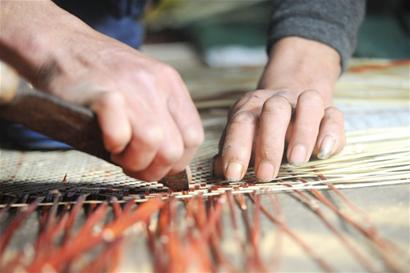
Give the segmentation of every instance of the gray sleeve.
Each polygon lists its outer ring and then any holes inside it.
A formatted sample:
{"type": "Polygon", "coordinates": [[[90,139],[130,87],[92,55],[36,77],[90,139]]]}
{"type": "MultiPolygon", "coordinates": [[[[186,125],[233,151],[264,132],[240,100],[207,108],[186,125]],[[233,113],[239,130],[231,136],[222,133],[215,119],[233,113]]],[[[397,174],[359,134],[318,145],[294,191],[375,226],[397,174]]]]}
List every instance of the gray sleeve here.
{"type": "Polygon", "coordinates": [[[365,12],[365,0],[272,0],[273,4],[273,10],[271,23],[269,29],[269,33],[268,50],[277,41],[282,38],[289,36],[296,36],[321,42],[330,46],[336,50],[341,56],[341,63],[342,69],[346,68],[349,59],[353,53],[356,45],[356,36],[360,25],[363,20],[365,12]]]}

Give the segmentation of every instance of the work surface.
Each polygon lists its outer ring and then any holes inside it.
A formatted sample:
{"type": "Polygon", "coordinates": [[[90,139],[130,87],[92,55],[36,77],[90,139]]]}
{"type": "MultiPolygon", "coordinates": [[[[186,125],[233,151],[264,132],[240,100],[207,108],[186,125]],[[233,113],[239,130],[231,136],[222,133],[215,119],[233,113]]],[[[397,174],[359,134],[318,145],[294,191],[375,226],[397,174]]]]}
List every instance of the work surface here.
{"type": "Polygon", "coordinates": [[[19,264],[34,272],[45,265],[55,270],[82,271],[108,271],[114,269],[121,272],[164,271],[176,272],[189,271],[270,271],[309,272],[323,271],[374,272],[382,271],[405,272],[409,265],[410,253],[410,113],[410,64],[405,62],[371,61],[355,60],[347,74],[342,77],[337,86],[336,104],[345,111],[348,145],[342,154],[327,161],[316,161],[300,168],[283,165],[278,181],[256,185],[251,171],[244,182],[230,184],[211,177],[210,159],[216,152],[218,139],[225,122],[226,108],[244,91],[250,90],[256,81],[261,68],[223,69],[207,69],[192,63],[175,63],[187,82],[203,118],[207,139],[192,165],[193,183],[189,192],[169,193],[163,185],[143,183],[124,176],[118,168],[78,152],[24,152],[4,149],[0,150],[0,202],[3,206],[0,215],[0,271],[8,272],[19,264]],[[145,205],[134,206],[135,200],[145,205]],[[65,235],[73,225],[73,232],[65,235]]]}

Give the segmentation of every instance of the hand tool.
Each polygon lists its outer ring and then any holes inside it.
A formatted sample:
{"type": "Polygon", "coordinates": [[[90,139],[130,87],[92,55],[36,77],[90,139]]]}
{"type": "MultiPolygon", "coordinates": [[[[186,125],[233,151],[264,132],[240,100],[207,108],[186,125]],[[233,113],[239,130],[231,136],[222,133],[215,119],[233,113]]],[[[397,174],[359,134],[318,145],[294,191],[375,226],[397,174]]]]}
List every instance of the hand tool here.
{"type": "MultiPolygon", "coordinates": [[[[0,118],[12,122],[21,124],[28,128],[45,135],[51,138],[65,143],[71,146],[75,149],[97,157],[111,163],[110,155],[104,148],[102,136],[95,113],[88,108],[72,103],[63,100],[57,97],[34,89],[28,83],[21,80],[11,69],[0,63],[0,118]]],[[[188,190],[191,177],[189,166],[185,171],[173,176],[169,176],[159,181],[161,183],[175,191],[188,190]]]]}

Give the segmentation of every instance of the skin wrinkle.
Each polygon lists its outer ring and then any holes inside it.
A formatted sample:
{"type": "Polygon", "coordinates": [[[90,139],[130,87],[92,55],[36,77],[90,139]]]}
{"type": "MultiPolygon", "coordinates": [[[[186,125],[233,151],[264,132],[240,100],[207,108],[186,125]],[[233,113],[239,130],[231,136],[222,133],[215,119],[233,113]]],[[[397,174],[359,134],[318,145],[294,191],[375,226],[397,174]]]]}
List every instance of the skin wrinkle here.
{"type": "Polygon", "coordinates": [[[54,79],[58,77],[59,74],[63,73],[63,70],[56,60],[49,60],[40,66],[37,70],[34,76],[36,80],[37,84],[35,85],[37,86],[41,89],[47,89],[47,86],[50,86],[54,79]]]}
{"type": "MultiPolygon", "coordinates": [[[[61,72],[51,77],[47,92],[59,96],[71,102],[89,100],[91,105],[98,102],[101,90],[121,95],[125,103],[124,109],[116,110],[114,106],[109,106],[96,110],[97,117],[102,117],[111,111],[125,112],[120,122],[105,123],[103,117],[100,122],[100,127],[119,133],[119,123],[129,123],[132,130],[132,137],[119,155],[115,155],[115,161],[136,178],[149,179],[160,178],[170,167],[169,161],[176,162],[172,167],[188,163],[192,158],[193,154],[186,158],[182,157],[187,151],[183,141],[185,124],[184,117],[190,118],[198,136],[204,136],[198,113],[195,108],[184,84],[176,70],[140,53],[136,50],[93,30],[77,18],[59,8],[50,1],[28,2],[9,1],[6,5],[14,7],[14,13],[7,18],[9,27],[14,28],[18,24],[17,40],[24,42],[25,34],[42,42],[37,43],[41,48],[35,59],[31,53],[17,51],[14,55],[23,54],[21,59],[31,72],[51,58],[60,66],[61,72]],[[172,98],[183,99],[182,103],[174,101],[177,105],[176,113],[171,111],[170,102],[172,98]],[[178,145],[184,146],[184,153],[179,154],[169,148],[178,145]],[[44,14],[51,15],[47,22],[43,20],[44,14]],[[46,26],[50,20],[54,22],[51,29],[46,26]],[[148,136],[159,131],[161,136],[148,136]],[[64,88],[64,95],[58,93],[64,88]],[[77,88],[87,86],[86,90],[77,88]]],[[[227,169],[226,164],[239,157],[242,161],[230,168],[233,172],[242,171],[240,175],[232,173],[235,180],[244,174],[251,158],[263,156],[271,158],[272,154],[266,155],[266,149],[269,145],[269,135],[276,132],[266,129],[266,147],[261,147],[261,154],[255,155],[256,140],[270,124],[261,124],[261,115],[270,115],[269,111],[264,113],[264,104],[271,97],[280,93],[296,111],[295,117],[300,115],[315,128],[323,121],[323,128],[328,128],[326,119],[320,119],[320,111],[310,111],[309,102],[302,99],[307,94],[311,96],[309,89],[315,89],[326,105],[331,105],[332,90],[340,72],[341,49],[332,43],[328,44],[310,40],[319,33],[313,31],[308,39],[292,36],[279,39],[272,48],[268,63],[261,80],[261,89],[248,93],[231,109],[221,148],[223,169],[227,169]]],[[[280,117],[281,131],[288,134],[290,141],[296,137],[301,138],[301,143],[309,148],[310,143],[317,143],[317,136],[309,133],[303,138],[298,134],[297,120],[291,120],[289,125],[290,113],[285,117],[280,117]]],[[[112,135],[106,134],[111,147],[121,146],[112,135]]],[[[46,81],[51,72],[45,70],[39,80],[46,81]]],[[[278,168],[282,158],[276,157],[272,165],[278,168]]],[[[339,121],[336,131],[342,134],[343,122],[339,121]]],[[[299,30],[305,31],[309,24],[304,23],[299,30]]],[[[309,30],[321,29],[321,26],[311,26],[309,30]]],[[[329,39],[328,33],[324,31],[321,35],[329,39]]],[[[340,31],[330,25],[330,31],[340,31]]],[[[293,150],[293,146],[282,149],[293,150]]],[[[342,41],[336,37],[336,43],[342,41]]],[[[337,135],[342,140],[343,135],[337,135]]]]}
{"type": "Polygon", "coordinates": [[[229,120],[232,120],[234,116],[238,114],[238,110],[241,109],[246,108],[248,112],[256,113],[260,112],[258,104],[262,98],[261,96],[255,93],[250,93],[245,95],[242,99],[238,100],[231,109],[231,110],[228,116],[229,116],[229,120]],[[257,105],[251,107],[248,105],[257,105]]]}
{"type": "MultiPolygon", "coordinates": [[[[328,47],[319,50],[323,45],[316,42],[303,41],[299,38],[294,37],[283,40],[274,50],[270,56],[270,61],[265,69],[259,85],[260,89],[246,94],[229,114],[229,122],[225,130],[223,145],[220,145],[220,154],[224,163],[241,160],[241,163],[245,168],[254,156],[256,160],[255,165],[268,161],[274,168],[275,175],[282,161],[282,156],[277,154],[291,152],[295,146],[300,144],[304,145],[307,153],[304,160],[308,159],[316,146],[320,125],[322,121],[325,125],[327,121],[324,116],[325,105],[331,104],[331,92],[340,72],[339,59],[338,53],[328,47]],[[279,125],[262,125],[260,117],[264,115],[271,118],[275,116],[280,117],[285,110],[285,103],[287,106],[286,110],[294,112],[288,117],[289,121],[282,120],[279,125]],[[276,140],[274,144],[265,140],[261,146],[260,134],[270,134],[279,130],[283,130],[284,137],[283,141],[276,140]],[[230,125],[238,124],[239,128],[252,121],[255,132],[251,137],[242,133],[230,125]],[[256,113],[256,118],[238,118],[234,116],[244,111],[249,114],[250,104],[256,113]],[[241,143],[246,143],[247,148],[250,141],[252,145],[252,151],[244,151],[242,146],[237,146],[241,143]],[[286,126],[274,130],[270,129],[264,129],[260,126],[286,126]],[[231,142],[234,134],[243,139],[239,142],[231,142]],[[301,122],[306,119],[312,124],[307,127],[301,122]],[[249,153],[249,158],[242,158],[242,151],[248,157],[249,153]],[[280,101],[274,102],[269,101],[275,98],[280,101]],[[308,109],[316,109],[312,112],[308,109]],[[312,67],[312,60],[315,60],[312,67]],[[316,55],[320,53],[320,58],[316,55]],[[300,120],[296,120],[297,115],[300,120]],[[295,134],[304,134],[304,136],[295,134]]],[[[263,168],[259,169],[259,165],[255,166],[257,178],[261,177],[262,181],[267,181],[271,179],[270,167],[265,164],[263,168]]],[[[215,170],[226,169],[226,164],[222,168],[214,166],[215,170]]],[[[238,178],[237,174],[229,173],[233,177],[238,178]]],[[[335,126],[343,126],[338,122],[335,126]]],[[[335,131],[343,133],[340,129],[335,131]]],[[[215,160],[221,164],[220,160],[215,160]]]]}

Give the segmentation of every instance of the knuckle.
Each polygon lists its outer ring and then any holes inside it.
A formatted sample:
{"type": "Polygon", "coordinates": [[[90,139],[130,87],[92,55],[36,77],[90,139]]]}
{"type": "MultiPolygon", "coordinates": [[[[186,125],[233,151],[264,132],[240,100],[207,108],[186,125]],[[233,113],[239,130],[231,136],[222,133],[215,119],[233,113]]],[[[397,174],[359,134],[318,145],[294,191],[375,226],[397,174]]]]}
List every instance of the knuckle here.
{"type": "Polygon", "coordinates": [[[344,121],[344,115],[341,111],[334,107],[332,107],[327,109],[326,110],[326,114],[325,112],[324,120],[328,123],[343,123],[344,121]]]}
{"type": "Polygon", "coordinates": [[[139,138],[140,141],[149,148],[155,148],[159,146],[163,139],[163,131],[161,127],[157,126],[151,126],[147,128],[145,128],[144,134],[142,134],[139,138]]]}
{"type": "Polygon", "coordinates": [[[124,99],[122,95],[122,94],[115,92],[105,92],[102,97],[103,101],[106,101],[108,103],[124,103],[124,99]]]}
{"type": "Polygon", "coordinates": [[[256,91],[247,91],[249,92],[245,92],[243,96],[242,95],[241,100],[247,100],[252,97],[255,92],[256,91]]]}
{"type": "Polygon", "coordinates": [[[153,81],[154,83],[156,79],[155,75],[156,75],[155,71],[151,71],[150,69],[141,69],[141,68],[135,71],[137,72],[133,74],[128,74],[125,77],[126,80],[130,78],[139,82],[140,85],[146,85],[144,84],[150,85],[153,81]]]}
{"type": "Polygon", "coordinates": [[[255,91],[247,92],[245,95],[245,96],[249,102],[261,102],[259,101],[263,100],[263,93],[267,91],[261,90],[257,90],[255,91]]]}
{"type": "Polygon", "coordinates": [[[326,116],[333,116],[341,118],[344,118],[344,116],[343,112],[338,109],[338,108],[331,106],[326,109],[326,116]]]}
{"type": "Polygon", "coordinates": [[[246,123],[244,124],[253,123],[256,119],[256,118],[255,114],[249,111],[240,111],[232,115],[230,123],[231,122],[232,124],[239,123],[246,123]]]}
{"type": "Polygon", "coordinates": [[[94,103],[93,104],[92,108],[97,111],[106,109],[114,107],[118,105],[118,106],[122,106],[124,103],[124,99],[122,95],[116,92],[104,92],[100,94],[99,94],[94,103]]]}
{"type": "Polygon", "coordinates": [[[107,150],[112,153],[117,154],[121,152],[125,147],[127,145],[127,141],[126,137],[110,133],[104,133],[104,143],[107,150]]]}
{"type": "Polygon", "coordinates": [[[324,102],[322,97],[318,91],[314,90],[308,90],[303,92],[302,92],[299,97],[299,101],[300,103],[312,105],[324,107],[324,102]]]}
{"type": "Polygon", "coordinates": [[[181,78],[178,72],[172,67],[168,65],[164,64],[160,64],[158,68],[157,69],[157,73],[163,77],[173,80],[181,80],[181,78]]]}
{"type": "Polygon", "coordinates": [[[163,163],[168,165],[176,162],[183,156],[184,150],[182,144],[176,144],[178,145],[173,144],[175,145],[169,145],[165,148],[160,150],[158,153],[158,155],[163,163]]]}
{"type": "Polygon", "coordinates": [[[279,113],[287,111],[291,111],[291,106],[288,100],[285,98],[281,96],[274,96],[265,101],[263,108],[263,111],[270,112],[279,113]]]}
{"type": "Polygon", "coordinates": [[[200,129],[196,130],[190,129],[185,131],[183,135],[184,145],[185,147],[189,149],[192,148],[196,148],[200,146],[203,142],[205,137],[204,134],[202,127],[200,129]]]}
{"type": "Polygon", "coordinates": [[[232,108],[233,110],[237,110],[250,106],[250,107],[256,104],[262,103],[261,102],[263,98],[262,93],[264,91],[260,90],[256,90],[258,91],[251,91],[246,93],[234,104],[232,108]]]}

